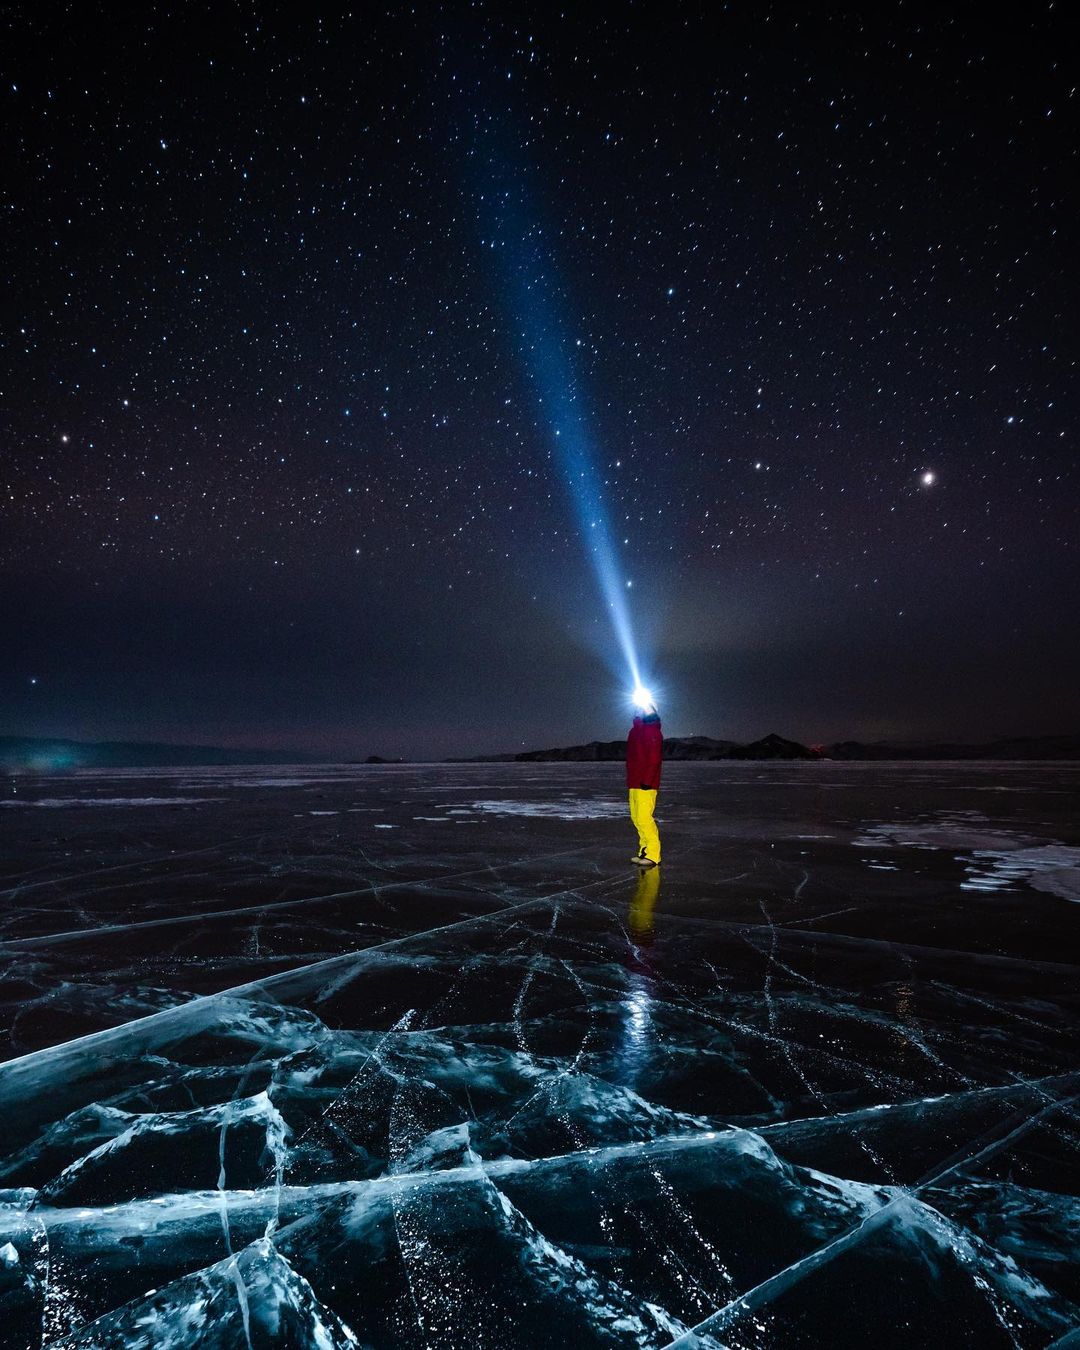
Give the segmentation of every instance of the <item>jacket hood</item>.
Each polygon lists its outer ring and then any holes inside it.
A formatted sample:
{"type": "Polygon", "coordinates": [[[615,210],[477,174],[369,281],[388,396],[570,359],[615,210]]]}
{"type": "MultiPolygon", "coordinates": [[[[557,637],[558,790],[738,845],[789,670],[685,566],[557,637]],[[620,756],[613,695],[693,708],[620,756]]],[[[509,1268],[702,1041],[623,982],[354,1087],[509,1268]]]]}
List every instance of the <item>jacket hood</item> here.
{"type": "Polygon", "coordinates": [[[661,720],[658,713],[654,712],[647,714],[635,714],[633,720],[634,726],[645,725],[659,725],[661,720]]]}

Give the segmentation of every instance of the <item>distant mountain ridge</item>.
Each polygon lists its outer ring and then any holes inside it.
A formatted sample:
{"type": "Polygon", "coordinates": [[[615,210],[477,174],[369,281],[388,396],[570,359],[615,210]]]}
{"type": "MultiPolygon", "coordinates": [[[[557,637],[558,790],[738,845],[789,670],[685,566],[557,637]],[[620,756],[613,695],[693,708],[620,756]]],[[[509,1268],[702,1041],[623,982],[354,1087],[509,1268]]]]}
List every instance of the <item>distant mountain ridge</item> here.
{"type": "Polygon", "coordinates": [[[1080,760],[1080,734],[1001,738],[979,744],[945,743],[904,743],[843,741],[826,748],[827,757],[837,759],[868,760],[882,759],[895,760],[913,759],[1058,760],[1080,760]]]}
{"type": "MultiPolygon", "coordinates": [[[[819,757],[815,750],[772,733],[759,740],[743,745],[727,740],[717,740],[703,736],[681,737],[664,737],[664,758],[668,761],[702,761],[732,759],[814,759],[819,757]]],[[[464,762],[593,762],[623,760],[626,754],[626,739],[611,741],[593,741],[584,745],[490,756],[475,756],[464,762]]]]}
{"type": "MultiPolygon", "coordinates": [[[[813,748],[773,733],[746,744],[700,736],[664,738],[664,759],[670,761],[764,760],[804,760],[825,759],[848,760],[1080,760],[1080,734],[1003,738],[979,744],[941,743],[902,743],[845,741],[813,748]]],[[[604,742],[596,741],[570,747],[473,757],[466,762],[592,762],[621,760],[626,755],[626,739],[604,742]]]]}
{"type": "MultiPolygon", "coordinates": [[[[772,760],[803,760],[826,759],[860,761],[947,760],[1080,760],[1080,734],[1002,738],[981,744],[862,742],[850,740],[813,748],[773,733],[749,743],[699,736],[664,738],[664,754],[666,761],[772,760]]],[[[77,769],[143,768],[326,763],[330,756],[290,752],[147,742],[86,742],[63,738],[0,736],[0,771],[46,773],[77,769]]],[[[626,738],[562,747],[445,760],[449,763],[572,762],[617,762],[626,756],[626,738]]],[[[340,763],[401,764],[409,761],[372,755],[363,761],[343,756],[340,763]]]]}

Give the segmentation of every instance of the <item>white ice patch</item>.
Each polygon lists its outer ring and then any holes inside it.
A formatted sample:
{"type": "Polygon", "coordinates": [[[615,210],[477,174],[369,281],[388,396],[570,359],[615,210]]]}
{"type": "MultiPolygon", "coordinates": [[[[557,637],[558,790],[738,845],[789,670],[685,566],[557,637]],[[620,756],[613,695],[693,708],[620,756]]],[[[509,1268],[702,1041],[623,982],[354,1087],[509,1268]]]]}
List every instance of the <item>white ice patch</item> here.
{"type": "Polygon", "coordinates": [[[934,822],[878,824],[869,827],[852,842],[857,847],[904,847],[929,850],[973,851],[979,849],[1006,850],[1019,849],[1038,842],[1034,838],[988,827],[981,823],[982,817],[950,816],[934,822]]]}
{"type": "Polygon", "coordinates": [[[216,797],[105,797],[95,798],[66,797],[62,798],[46,798],[33,800],[21,799],[8,799],[0,800],[0,807],[32,807],[47,808],[88,807],[147,807],[189,805],[223,800],[216,797]]]}
{"type": "Polygon", "coordinates": [[[1074,902],[1080,902],[1080,849],[1058,844],[1049,844],[1044,846],[1008,851],[985,849],[976,850],[967,865],[971,877],[962,884],[962,889],[988,891],[1010,889],[1020,880],[1034,888],[1074,902]]]}
{"type": "Polygon", "coordinates": [[[627,811],[625,805],[601,799],[561,799],[550,801],[498,800],[485,800],[472,803],[475,810],[492,814],[563,819],[589,819],[622,817],[627,811]]]}
{"type": "MultiPolygon", "coordinates": [[[[976,812],[961,816],[951,816],[929,823],[872,825],[853,841],[856,847],[900,847],[953,852],[965,867],[969,877],[960,886],[965,891],[991,892],[1015,889],[1018,883],[1080,903],[1080,848],[1068,846],[1057,841],[1041,842],[1031,836],[987,827],[976,812]]],[[[869,859],[866,864],[878,870],[886,870],[879,859],[869,859]]]]}

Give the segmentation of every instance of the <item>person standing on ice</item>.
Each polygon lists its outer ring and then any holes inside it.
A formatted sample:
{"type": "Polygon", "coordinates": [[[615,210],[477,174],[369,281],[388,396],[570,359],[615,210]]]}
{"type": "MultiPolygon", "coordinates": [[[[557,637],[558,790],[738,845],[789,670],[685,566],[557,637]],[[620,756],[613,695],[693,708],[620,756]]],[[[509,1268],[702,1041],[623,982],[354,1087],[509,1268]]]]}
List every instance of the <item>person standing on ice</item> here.
{"type": "Polygon", "coordinates": [[[632,860],[635,865],[646,869],[658,866],[661,860],[660,836],[654,819],[654,814],[661,773],[663,741],[660,718],[654,702],[645,690],[634,696],[641,711],[634,716],[627,743],[626,766],[630,816],[638,835],[639,850],[632,860]]]}

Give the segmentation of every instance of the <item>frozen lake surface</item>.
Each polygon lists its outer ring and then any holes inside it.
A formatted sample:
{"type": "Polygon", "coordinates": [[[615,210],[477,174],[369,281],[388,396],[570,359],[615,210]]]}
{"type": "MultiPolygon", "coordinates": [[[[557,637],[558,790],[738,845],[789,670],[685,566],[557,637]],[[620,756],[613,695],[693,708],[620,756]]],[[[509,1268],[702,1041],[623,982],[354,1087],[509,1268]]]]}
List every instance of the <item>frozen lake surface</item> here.
{"type": "Polygon", "coordinates": [[[496,765],[194,769],[10,780],[0,804],[0,931],[5,1060],[0,1066],[0,1346],[90,1348],[589,1347],[1059,1347],[1080,1345],[1080,1036],[1080,764],[669,764],[659,805],[664,867],[635,877],[619,765],[496,765]]]}

